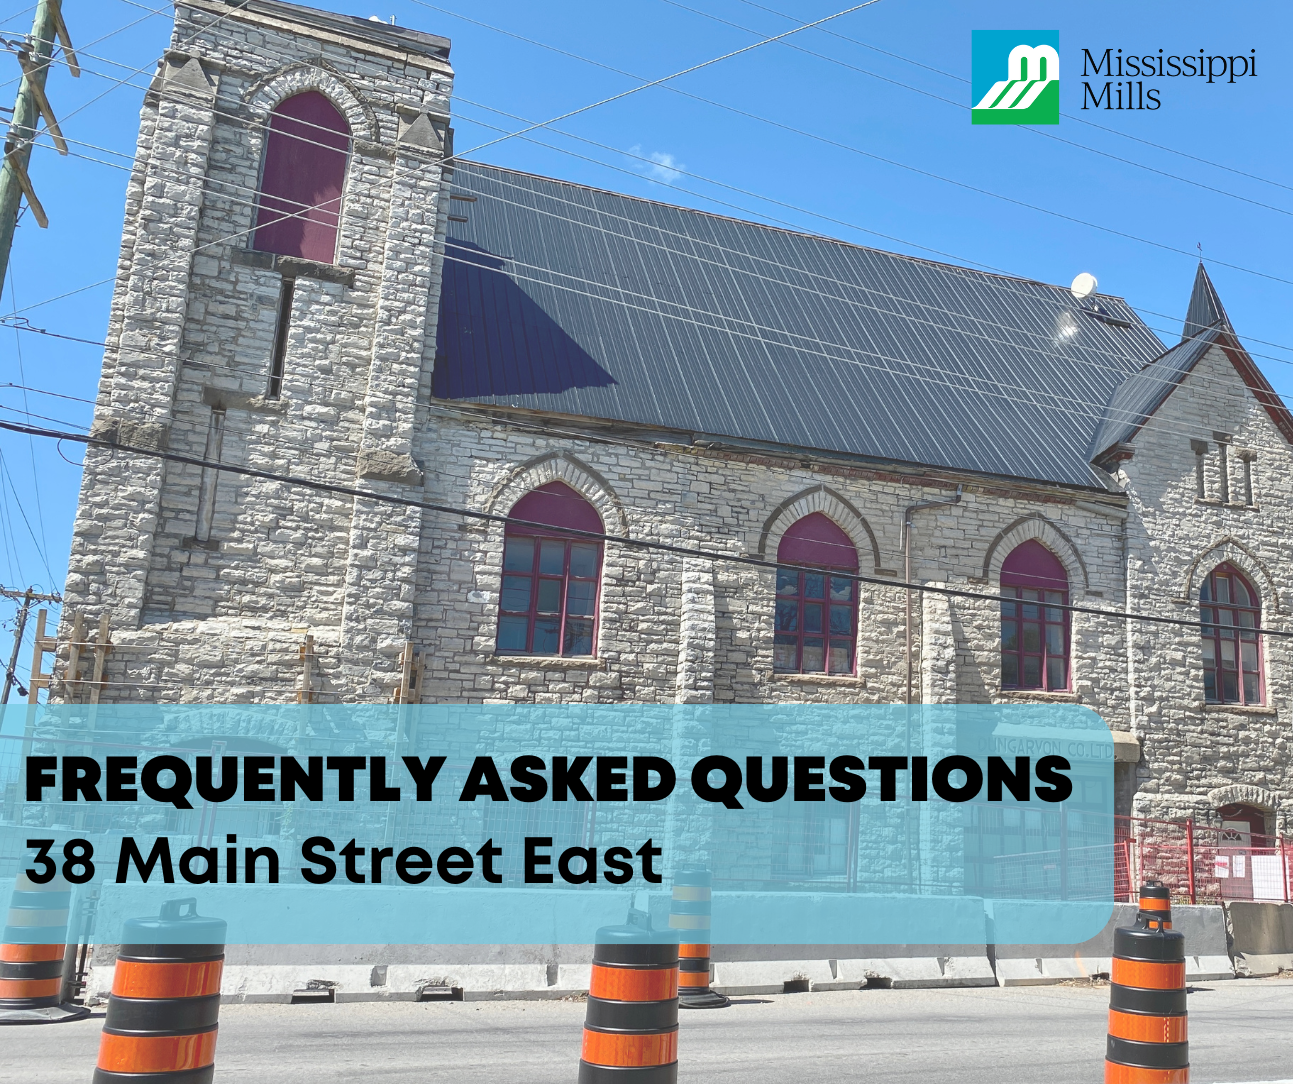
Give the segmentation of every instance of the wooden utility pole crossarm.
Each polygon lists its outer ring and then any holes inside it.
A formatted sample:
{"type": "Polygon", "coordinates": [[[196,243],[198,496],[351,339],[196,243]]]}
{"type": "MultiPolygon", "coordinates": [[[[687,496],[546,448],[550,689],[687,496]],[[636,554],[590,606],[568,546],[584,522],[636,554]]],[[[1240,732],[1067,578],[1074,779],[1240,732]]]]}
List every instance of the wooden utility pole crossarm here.
{"type": "Polygon", "coordinates": [[[0,168],[0,292],[5,278],[21,202],[24,197],[40,228],[48,227],[48,217],[37,196],[29,174],[31,154],[41,117],[60,154],[68,154],[68,148],[45,90],[55,39],[62,46],[63,57],[74,76],[79,76],[80,70],[61,11],[60,0],[39,0],[27,48],[15,50],[22,74],[8,134],[5,142],[3,164],[0,168]]]}

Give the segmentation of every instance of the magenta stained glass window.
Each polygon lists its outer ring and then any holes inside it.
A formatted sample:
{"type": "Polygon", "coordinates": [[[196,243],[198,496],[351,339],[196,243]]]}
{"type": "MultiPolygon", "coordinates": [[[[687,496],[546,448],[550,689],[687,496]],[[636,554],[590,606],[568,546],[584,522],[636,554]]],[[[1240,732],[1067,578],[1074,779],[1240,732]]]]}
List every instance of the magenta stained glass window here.
{"type": "Polygon", "coordinates": [[[344,116],[323,93],[309,90],[285,100],[272,112],[266,146],[253,247],[257,250],[329,264],[335,262],[341,203],[351,134],[344,116]]]}
{"type": "Polygon", "coordinates": [[[855,574],[859,568],[857,551],[848,535],[823,513],[813,513],[795,522],[785,533],[778,548],[777,592],[774,625],[774,670],[783,673],[816,673],[849,674],[854,673],[857,611],[857,582],[846,575],[830,575],[831,571],[855,574]]]}
{"type": "Polygon", "coordinates": [[[1069,611],[1062,608],[1069,600],[1067,573],[1055,555],[1038,542],[1030,540],[1015,548],[1006,558],[1001,571],[1001,687],[1006,690],[1065,691],[1070,686],[1070,632],[1069,611]]]}
{"type": "Polygon", "coordinates": [[[602,549],[600,541],[572,536],[568,531],[603,532],[602,520],[591,504],[571,487],[561,482],[551,482],[522,497],[513,507],[506,526],[496,652],[501,655],[594,656],[602,549]]]}
{"type": "Polygon", "coordinates": [[[1234,566],[1227,563],[1214,568],[1200,588],[1201,620],[1204,624],[1203,633],[1204,687],[1206,701],[1213,703],[1262,704],[1264,700],[1261,644],[1257,630],[1261,627],[1260,599],[1250,583],[1234,566]]]}

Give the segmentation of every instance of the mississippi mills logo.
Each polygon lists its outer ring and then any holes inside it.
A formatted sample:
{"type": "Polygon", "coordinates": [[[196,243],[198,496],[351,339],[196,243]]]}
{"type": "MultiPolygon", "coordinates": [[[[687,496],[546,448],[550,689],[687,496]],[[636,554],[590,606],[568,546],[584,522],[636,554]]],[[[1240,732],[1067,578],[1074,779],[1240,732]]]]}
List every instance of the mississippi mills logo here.
{"type": "Polygon", "coordinates": [[[1059,124],[1059,31],[1017,30],[973,30],[972,35],[972,124],[1059,124]]]}

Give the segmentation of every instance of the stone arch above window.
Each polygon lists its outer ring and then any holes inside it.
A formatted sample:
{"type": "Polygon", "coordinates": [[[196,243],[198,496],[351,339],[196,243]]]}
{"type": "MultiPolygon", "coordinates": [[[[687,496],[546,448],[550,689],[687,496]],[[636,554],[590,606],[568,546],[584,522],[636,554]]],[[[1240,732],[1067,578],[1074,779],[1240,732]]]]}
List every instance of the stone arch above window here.
{"type": "Polygon", "coordinates": [[[258,80],[244,96],[244,103],[258,123],[257,133],[262,132],[273,110],[287,99],[305,91],[315,90],[325,95],[342,114],[352,135],[375,143],[380,139],[380,131],[375,112],[362,98],[357,87],[327,65],[294,63],[286,65],[258,80]]]}
{"type": "Polygon", "coordinates": [[[251,245],[256,250],[328,264],[335,263],[344,190],[351,145],[351,130],[342,111],[320,90],[309,89],[281,101],[271,112],[264,147],[255,233],[251,245]]]}
{"type": "Polygon", "coordinates": [[[1035,541],[1051,553],[1064,568],[1068,581],[1068,590],[1085,592],[1089,587],[1088,572],[1080,553],[1069,537],[1055,524],[1044,516],[1033,515],[1019,518],[997,534],[989,545],[984,561],[982,573],[983,579],[992,584],[1000,584],[1003,565],[1010,554],[1025,542],[1035,541]]]}
{"type": "Polygon", "coordinates": [[[614,535],[628,535],[628,518],[622,503],[610,484],[604,477],[571,454],[563,452],[542,455],[519,465],[496,484],[484,502],[484,511],[494,515],[507,515],[524,495],[554,481],[563,482],[590,503],[600,518],[606,533],[614,535]]]}
{"type": "Polygon", "coordinates": [[[1207,796],[1209,804],[1215,811],[1227,806],[1239,804],[1252,806],[1268,812],[1274,812],[1277,804],[1275,796],[1265,789],[1251,785],[1230,785],[1210,790],[1207,796]]]}
{"type": "Polygon", "coordinates": [[[758,540],[757,556],[766,560],[779,553],[782,538],[792,525],[818,512],[844,532],[855,548],[856,553],[870,563],[866,573],[882,573],[880,552],[875,534],[861,513],[843,496],[823,484],[795,495],[782,502],[765,521],[758,540]]]}
{"type": "Polygon", "coordinates": [[[1265,564],[1246,547],[1231,536],[1225,536],[1196,557],[1187,570],[1177,602],[1197,602],[1200,588],[1203,581],[1219,564],[1228,563],[1236,567],[1259,593],[1263,609],[1273,613],[1283,613],[1278,589],[1265,564]]]}

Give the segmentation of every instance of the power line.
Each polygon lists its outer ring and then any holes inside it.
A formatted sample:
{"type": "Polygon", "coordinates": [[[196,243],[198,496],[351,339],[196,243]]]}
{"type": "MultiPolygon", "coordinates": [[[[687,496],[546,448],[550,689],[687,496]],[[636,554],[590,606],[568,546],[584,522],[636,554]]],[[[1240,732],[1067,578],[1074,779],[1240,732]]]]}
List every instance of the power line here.
{"type": "MultiPolygon", "coordinates": [[[[296,476],[215,462],[172,452],[137,447],[92,436],[0,421],[0,429],[107,448],[130,454],[284,484],[292,486],[494,524],[553,529],[546,524],[434,502],[397,496],[296,476]]],[[[777,562],[754,557],[601,532],[594,532],[562,527],[561,533],[603,543],[613,543],[636,549],[760,568],[773,572],[781,567],[777,562]]],[[[797,568],[881,587],[998,603],[1019,601],[1015,598],[987,592],[916,583],[804,564],[797,568]]],[[[1235,626],[1065,603],[1044,603],[1069,612],[1113,619],[1192,628],[1240,628],[1235,626]]],[[[1242,631],[1282,638],[1293,638],[1293,632],[1261,627],[1242,631]]]]}
{"type": "MultiPolygon", "coordinates": [[[[1017,129],[1151,173],[1281,214],[1293,217],[1293,211],[1219,188],[1084,144],[1063,137],[1031,125],[1013,125],[1017,129]]],[[[804,54],[936,100],[963,111],[971,111],[971,106],[868,70],[831,56],[811,50],[791,42],[781,42],[784,46],[804,54]]],[[[659,0],[661,2],[747,33],[756,34],[760,32],[674,0],[659,0]]]]}
{"type": "MultiPolygon", "coordinates": [[[[842,225],[844,225],[856,229],[864,230],[864,232],[869,232],[873,233],[876,231],[869,231],[862,227],[857,226],[854,224],[845,222],[838,220],[830,219],[842,225]]],[[[230,182],[225,181],[217,179],[213,179],[217,183],[223,184],[227,186],[238,187],[244,188],[244,190],[250,191],[252,190],[244,186],[240,186],[234,185],[230,182]]],[[[921,248],[925,246],[913,245],[911,242],[906,242],[899,238],[888,238],[888,239],[896,241],[899,243],[904,244],[911,245],[912,247],[921,248]]],[[[457,13],[448,12],[447,9],[434,8],[433,6],[428,4],[422,3],[422,5],[433,9],[434,10],[444,11],[448,14],[454,15],[457,13]]],[[[554,48],[552,47],[546,46],[541,43],[532,41],[532,39],[522,38],[520,39],[542,47],[547,48],[554,48]]],[[[480,23],[476,20],[465,20],[471,22],[476,23],[489,29],[498,30],[498,28],[491,27],[487,24],[480,23]]],[[[563,50],[554,50],[568,56],[576,57],[578,59],[587,59],[585,58],[579,58],[574,54],[567,53],[563,50]]],[[[815,214],[815,213],[802,208],[794,208],[804,213],[815,214]]],[[[718,184],[722,184],[720,182],[713,181],[707,178],[699,178],[705,180],[709,183],[718,184]]],[[[551,148],[553,149],[559,150],[565,153],[574,153],[562,148],[555,148],[551,148]]],[[[609,67],[605,65],[602,65],[598,62],[594,61],[587,61],[588,63],[597,64],[598,66],[609,67]]],[[[1168,317],[1164,314],[1150,313],[1154,315],[1159,315],[1169,319],[1176,319],[1173,317],[1168,317]]],[[[240,118],[236,118],[228,114],[224,115],[229,115],[232,119],[240,120],[243,124],[248,123],[240,118]]],[[[764,199],[767,197],[762,197],[755,193],[749,193],[757,198],[764,199]]],[[[566,135],[572,138],[583,138],[581,137],[573,136],[568,133],[560,133],[566,135]]],[[[714,197],[704,196],[700,197],[703,198],[708,199],[712,201],[714,197]]],[[[618,167],[610,166],[605,163],[599,163],[613,169],[618,167]]],[[[742,210],[746,210],[746,213],[759,213],[757,212],[751,212],[747,209],[742,208],[742,210]]],[[[1277,360],[1282,361],[1286,359],[1275,358],[1271,360],[1277,360]]],[[[123,157],[127,156],[122,152],[111,152],[114,153],[121,153],[123,157]]],[[[294,215],[285,215],[281,217],[294,217],[294,215]]],[[[510,32],[504,31],[498,31],[501,33],[505,33],[510,34],[510,32]]],[[[677,88],[669,87],[668,89],[673,90],[677,90],[677,88]]],[[[708,104],[720,105],[720,103],[712,103],[712,102],[708,104]]],[[[706,99],[696,99],[703,101],[709,101],[706,99]]],[[[421,0],[415,0],[413,1],[421,3],[421,0]]],[[[546,146],[552,146],[549,144],[540,144],[546,146]]],[[[695,174],[687,174],[693,176],[700,176],[695,174]]],[[[687,95],[694,98],[697,96],[691,95],[687,95]]],[[[1268,344],[1278,346],[1281,344],[1268,344]]],[[[878,234],[880,236],[886,236],[888,235],[878,234]]],[[[1144,311],[1149,312],[1152,310],[1141,310],[1144,311]]],[[[609,69],[611,70],[618,71],[618,69],[609,69]]],[[[455,16],[461,18],[466,18],[461,16],[455,16]]],[[[513,36],[520,37],[519,35],[510,35],[513,36]]],[[[300,137],[294,136],[294,138],[304,138],[300,137]]],[[[966,261],[972,263],[976,261],[966,261]]],[[[677,91],[681,93],[687,93],[685,92],[677,91]]],[[[487,127],[492,127],[487,125],[483,125],[487,127]]],[[[939,253],[943,255],[948,255],[943,253],[939,253]]],[[[306,140],[307,143],[312,141],[306,140]]],[[[504,114],[510,116],[512,114],[504,114]]],[[[217,110],[218,114],[221,111],[217,110]]],[[[619,153],[626,153],[624,152],[616,152],[619,153]]],[[[739,189],[738,189],[738,191],[744,191],[739,189]]],[[[699,192],[695,194],[700,195],[699,192]]],[[[721,203],[723,201],[716,201],[721,203]]],[[[730,186],[723,186],[726,187],[732,187],[730,186]]],[[[771,201],[774,202],[780,202],[778,201],[771,201]]],[[[788,206],[794,206],[792,205],[785,205],[788,206]]],[[[308,211],[309,207],[305,210],[308,211]]],[[[826,217],[824,216],[817,216],[820,217],[826,217]]],[[[246,232],[252,232],[250,231],[243,231],[246,232]]],[[[476,123],[482,123],[477,121],[476,123]]],[[[585,142],[591,142],[590,140],[585,142]]],[[[230,238],[226,238],[227,241],[230,238]]],[[[606,148],[609,149],[614,149],[612,148],[606,148]]],[[[583,157],[581,156],[576,156],[577,157],[583,157]]],[[[109,163],[103,163],[106,164],[111,164],[109,163]]],[[[645,159],[642,160],[646,161],[645,159]]]]}
{"type": "MultiPolygon", "coordinates": [[[[687,96],[732,113],[844,150],[933,179],[1060,219],[1174,253],[1196,258],[1197,253],[1086,220],[983,188],[894,159],[815,133],[723,103],[703,98],[684,91],[677,91],[687,96]]],[[[1212,263],[1293,286],[1293,280],[1224,261],[1212,259],[1212,263]]],[[[435,7],[420,0],[411,1],[493,30],[498,29],[443,8],[435,7]]],[[[553,49],[564,54],[633,78],[639,78],[628,73],[566,51],[553,49]]],[[[545,48],[550,47],[529,39],[522,39],[545,48]]],[[[563,118],[554,118],[551,124],[563,118]]],[[[519,38],[506,31],[499,31],[519,38]]]]}

